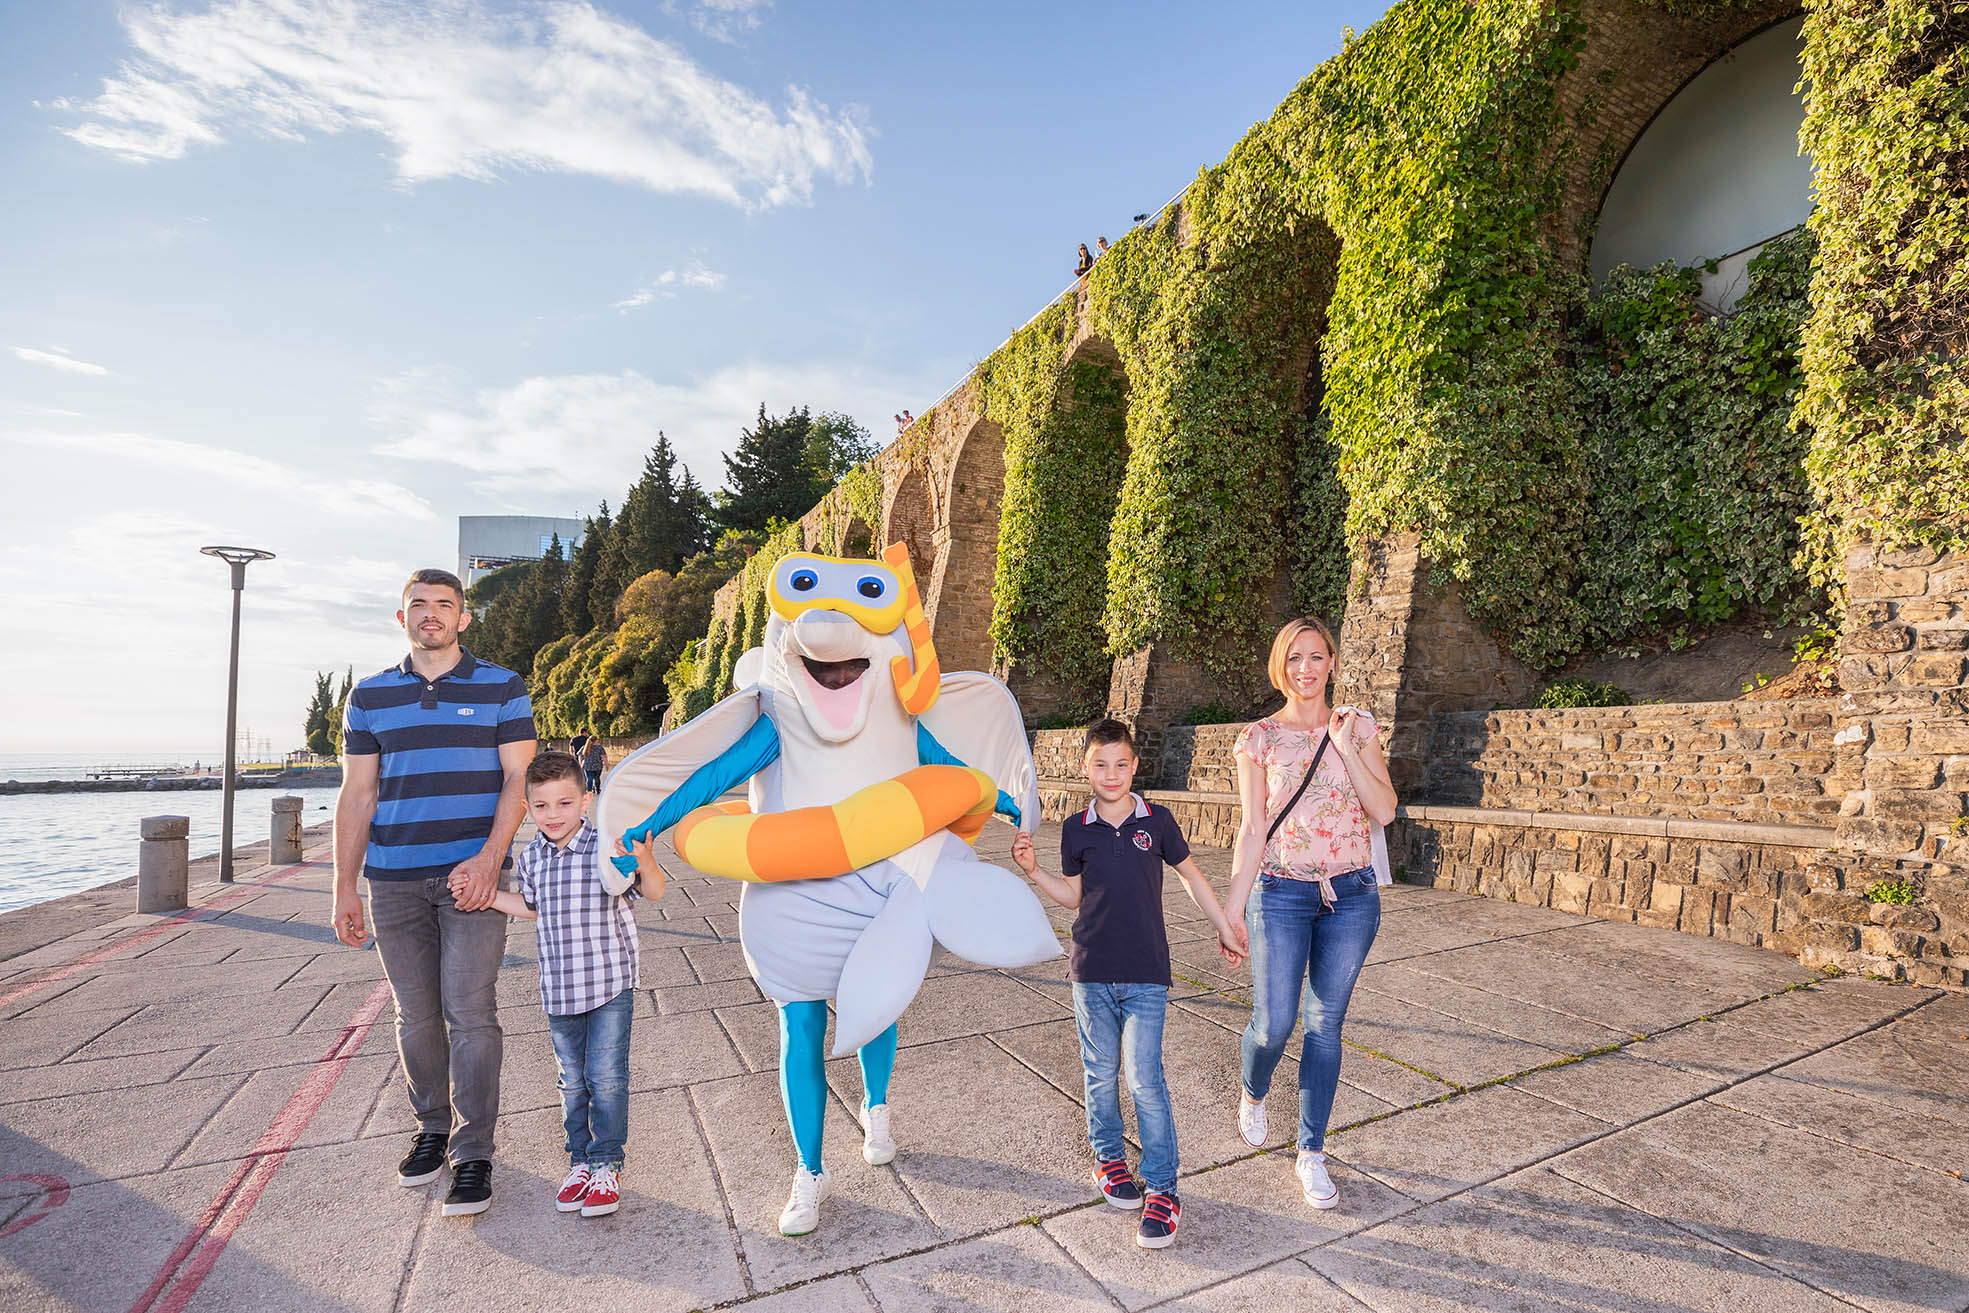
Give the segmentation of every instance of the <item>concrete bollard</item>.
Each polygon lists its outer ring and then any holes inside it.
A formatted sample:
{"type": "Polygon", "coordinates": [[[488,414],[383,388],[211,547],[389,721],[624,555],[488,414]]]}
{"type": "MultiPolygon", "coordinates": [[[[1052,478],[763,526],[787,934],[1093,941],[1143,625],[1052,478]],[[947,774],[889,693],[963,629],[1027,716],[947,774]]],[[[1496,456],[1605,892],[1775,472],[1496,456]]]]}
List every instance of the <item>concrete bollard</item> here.
{"type": "Polygon", "coordinates": [[[139,858],[137,911],[141,913],[164,913],[185,909],[188,903],[188,816],[166,816],[143,818],[140,822],[141,841],[139,858]]]}
{"type": "Polygon", "coordinates": [[[297,796],[283,796],[272,799],[271,808],[270,863],[277,865],[293,865],[302,862],[302,815],[303,799],[297,796]]]}

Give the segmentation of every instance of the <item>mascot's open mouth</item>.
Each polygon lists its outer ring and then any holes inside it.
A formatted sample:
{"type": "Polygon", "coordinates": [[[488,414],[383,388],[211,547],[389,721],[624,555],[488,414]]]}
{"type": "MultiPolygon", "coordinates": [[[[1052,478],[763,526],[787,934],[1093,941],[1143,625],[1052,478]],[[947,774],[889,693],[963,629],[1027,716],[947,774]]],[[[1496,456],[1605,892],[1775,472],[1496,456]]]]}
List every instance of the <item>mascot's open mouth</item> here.
{"type": "Polygon", "coordinates": [[[870,664],[868,658],[858,658],[846,661],[830,662],[820,661],[803,656],[801,659],[810,677],[824,689],[833,690],[844,689],[859,679],[867,670],[870,664]]]}

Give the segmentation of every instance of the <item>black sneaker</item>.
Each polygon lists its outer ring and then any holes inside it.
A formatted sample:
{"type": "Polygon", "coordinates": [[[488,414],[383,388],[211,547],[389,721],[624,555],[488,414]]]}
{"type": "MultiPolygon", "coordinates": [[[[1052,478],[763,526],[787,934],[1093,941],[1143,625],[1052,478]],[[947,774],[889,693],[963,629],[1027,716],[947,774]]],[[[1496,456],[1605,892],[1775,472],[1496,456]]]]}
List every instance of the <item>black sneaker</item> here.
{"type": "Polygon", "coordinates": [[[1131,1210],[1141,1207],[1143,1194],[1125,1160],[1110,1160],[1098,1164],[1093,1176],[1107,1202],[1114,1207],[1131,1210]]]}
{"type": "Polygon", "coordinates": [[[457,1164],[454,1170],[453,1185],[441,1209],[441,1216],[455,1216],[476,1214],[488,1210],[492,1196],[491,1181],[492,1162],[481,1159],[457,1164]]]}
{"type": "Polygon", "coordinates": [[[1137,1246],[1149,1249],[1157,1249],[1169,1246],[1175,1238],[1180,1214],[1180,1204],[1174,1193],[1152,1192],[1147,1195],[1136,1239],[1137,1246]]]}
{"type": "Polygon", "coordinates": [[[437,1178],[444,1167],[449,1137],[447,1133],[421,1132],[416,1135],[410,1152],[398,1164],[398,1177],[400,1185],[410,1187],[425,1184],[437,1178]]]}

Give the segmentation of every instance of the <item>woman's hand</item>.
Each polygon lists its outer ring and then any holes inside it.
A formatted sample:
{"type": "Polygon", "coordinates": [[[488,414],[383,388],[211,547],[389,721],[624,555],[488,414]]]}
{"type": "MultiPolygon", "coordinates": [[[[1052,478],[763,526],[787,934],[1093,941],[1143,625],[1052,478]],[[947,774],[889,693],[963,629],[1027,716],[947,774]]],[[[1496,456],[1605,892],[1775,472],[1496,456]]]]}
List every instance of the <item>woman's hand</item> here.
{"type": "Polygon", "coordinates": [[[1346,758],[1356,759],[1362,745],[1366,724],[1363,713],[1352,707],[1343,707],[1334,710],[1328,722],[1328,737],[1337,752],[1346,758]]]}

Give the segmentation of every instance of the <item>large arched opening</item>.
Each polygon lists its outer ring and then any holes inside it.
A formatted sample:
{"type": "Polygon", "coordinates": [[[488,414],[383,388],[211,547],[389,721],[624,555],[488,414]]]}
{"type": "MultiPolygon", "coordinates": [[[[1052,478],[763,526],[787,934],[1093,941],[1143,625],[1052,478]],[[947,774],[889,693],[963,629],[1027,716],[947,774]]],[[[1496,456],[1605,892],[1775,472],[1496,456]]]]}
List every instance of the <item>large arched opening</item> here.
{"type": "Polygon", "coordinates": [[[930,485],[923,469],[916,463],[911,463],[904,471],[891,497],[884,518],[883,544],[901,543],[908,549],[912,568],[920,589],[926,592],[931,581],[935,579],[938,562],[934,534],[936,519],[930,495],[930,485]]]}
{"type": "Polygon", "coordinates": [[[946,509],[946,536],[933,625],[940,658],[947,669],[989,670],[992,665],[991,623],[1004,476],[1004,436],[998,424],[988,419],[976,419],[960,443],[951,466],[944,501],[946,509]]]}

